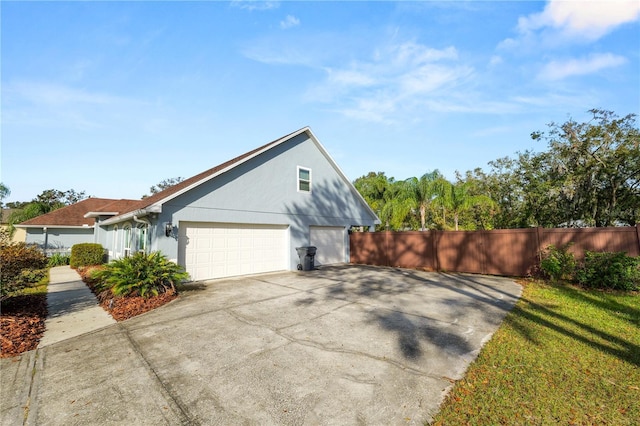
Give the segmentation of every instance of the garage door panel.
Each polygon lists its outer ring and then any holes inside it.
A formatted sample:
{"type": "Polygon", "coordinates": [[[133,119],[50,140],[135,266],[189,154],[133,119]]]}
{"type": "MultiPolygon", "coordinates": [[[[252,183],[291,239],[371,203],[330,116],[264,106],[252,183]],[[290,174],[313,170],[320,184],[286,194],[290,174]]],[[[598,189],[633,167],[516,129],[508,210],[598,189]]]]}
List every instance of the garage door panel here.
{"type": "Polygon", "coordinates": [[[201,280],[282,270],[287,269],[288,249],[288,235],[286,226],[273,226],[213,223],[181,223],[180,229],[185,238],[179,239],[183,245],[181,251],[184,255],[184,265],[193,280],[201,280]]]}
{"type": "Polygon", "coordinates": [[[320,265],[325,264],[345,263],[345,228],[341,227],[328,227],[312,226],[310,229],[310,244],[317,247],[316,263],[320,265]]]}

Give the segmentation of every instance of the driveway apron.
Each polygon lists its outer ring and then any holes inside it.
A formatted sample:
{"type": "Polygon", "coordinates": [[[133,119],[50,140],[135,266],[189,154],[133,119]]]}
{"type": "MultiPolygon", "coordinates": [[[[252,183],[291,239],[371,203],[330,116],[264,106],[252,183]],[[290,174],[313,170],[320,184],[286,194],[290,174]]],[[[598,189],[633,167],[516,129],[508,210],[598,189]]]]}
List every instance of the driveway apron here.
{"type": "Polygon", "coordinates": [[[220,424],[419,424],[431,420],[452,382],[461,376],[520,296],[521,286],[506,278],[456,274],[441,274],[399,269],[346,265],[305,272],[279,273],[191,284],[178,300],[149,313],[92,333],[58,342],[16,358],[0,360],[3,372],[3,393],[0,424],[66,425],[75,424],[180,424],[197,425],[220,424]],[[4,390],[4,375],[11,378],[9,389],[4,390]]]}

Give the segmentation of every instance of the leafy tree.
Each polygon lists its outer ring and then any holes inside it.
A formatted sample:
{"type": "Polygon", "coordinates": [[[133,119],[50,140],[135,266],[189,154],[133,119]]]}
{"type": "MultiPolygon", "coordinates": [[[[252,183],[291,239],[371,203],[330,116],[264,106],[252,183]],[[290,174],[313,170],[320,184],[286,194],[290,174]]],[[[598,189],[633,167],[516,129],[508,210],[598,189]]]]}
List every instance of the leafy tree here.
{"type": "Polygon", "coordinates": [[[393,230],[402,229],[405,223],[408,210],[402,202],[400,198],[401,189],[403,182],[396,181],[393,177],[387,177],[384,172],[371,172],[366,175],[359,178],[354,181],[354,185],[359,192],[372,209],[378,215],[382,222],[379,226],[379,230],[393,230]]]}
{"type": "Polygon", "coordinates": [[[3,207],[3,202],[2,202],[11,192],[9,188],[3,183],[0,182],[0,207],[3,207]]]}
{"type": "Polygon", "coordinates": [[[41,203],[50,211],[69,205],[74,204],[82,200],[87,198],[85,191],[77,192],[72,189],[66,191],[62,191],[53,189],[49,189],[44,191],[35,198],[31,202],[41,203]]]}
{"type": "Polygon", "coordinates": [[[470,182],[459,181],[454,184],[444,179],[439,182],[439,194],[434,203],[442,207],[443,213],[448,212],[453,216],[454,226],[455,231],[459,230],[460,216],[469,211],[475,206],[485,205],[489,206],[494,203],[490,198],[484,195],[475,195],[472,191],[472,187],[470,182]]]}
{"type": "Polygon", "coordinates": [[[65,206],[73,204],[87,198],[85,191],[77,192],[72,189],[66,191],[62,191],[53,189],[43,191],[30,202],[26,203],[12,203],[12,207],[21,209],[9,215],[9,228],[13,234],[14,229],[14,225],[47,213],[65,206]]]}
{"type": "Polygon", "coordinates": [[[467,177],[478,181],[478,187],[483,187],[486,194],[494,200],[496,212],[493,218],[493,225],[497,228],[511,228],[535,226],[553,227],[562,226],[610,226],[620,224],[635,225],[640,219],[640,138],[634,114],[619,118],[612,112],[594,109],[590,111],[593,117],[589,122],[581,123],[570,120],[562,124],[550,123],[548,133],[538,132],[531,133],[533,139],[547,142],[548,150],[536,153],[531,151],[519,152],[515,158],[506,157],[490,162],[491,169],[488,174],[478,169],[471,173],[467,172],[467,177]]]}
{"type": "Polygon", "coordinates": [[[439,185],[443,177],[437,169],[433,171],[426,173],[419,178],[413,177],[406,180],[402,186],[402,190],[400,195],[405,207],[411,211],[419,213],[420,226],[420,230],[426,230],[427,212],[432,206],[432,203],[439,193],[439,185]]]}
{"type": "Polygon", "coordinates": [[[533,132],[532,139],[547,141],[549,150],[532,158],[530,164],[523,164],[529,173],[536,175],[536,181],[527,183],[527,191],[548,192],[547,201],[556,201],[548,205],[538,206],[530,204],[531,216],[545,226],[573,226],[580,225],[611,226],[621,222],[633,225],[640,220],[640,132],[635,123],[635,115],[631,114],[619,119],[613,112],[594,109],[590,113],[594,116],[589,122],[580,123],[570,120],[562,124],[551,123],[549,133],[533,132]]]}
{"type": "MultiPolygon", "coordinates": [[[[157,184],[150,187],[150,191],[151,195],[156,194],[183,181],[185,179],[182,177],[177,177],[175,178],[171,178],[163,180],[157,184]]],[[[146,194],[140,198],[145,198],[151,196],[146,194]]]]}

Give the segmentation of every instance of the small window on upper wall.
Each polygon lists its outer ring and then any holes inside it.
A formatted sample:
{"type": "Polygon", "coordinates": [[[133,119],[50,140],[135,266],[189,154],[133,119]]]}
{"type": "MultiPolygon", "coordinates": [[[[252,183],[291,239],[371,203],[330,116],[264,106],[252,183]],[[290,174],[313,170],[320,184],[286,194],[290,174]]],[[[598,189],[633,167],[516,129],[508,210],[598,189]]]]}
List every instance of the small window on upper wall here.
{"type": "Polygon", "coordinates": [[[298,166],[297,170],[298,172],[298,192],[311,192],[311,169],[306,168],[298,166]]]}

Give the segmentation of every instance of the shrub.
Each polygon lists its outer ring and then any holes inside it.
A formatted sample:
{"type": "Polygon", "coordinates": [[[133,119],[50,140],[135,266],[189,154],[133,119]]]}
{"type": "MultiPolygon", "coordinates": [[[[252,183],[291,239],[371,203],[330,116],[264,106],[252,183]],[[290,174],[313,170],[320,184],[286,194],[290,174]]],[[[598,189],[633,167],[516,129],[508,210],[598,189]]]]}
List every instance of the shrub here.
{"type": "Polygon", "coordinates": [[[95,243],[79,243],[81,244],[76,244],[72,247],[70,261],[70,265],[73,269],[83,266],[99,265],[104,263],[104,258],[105,256],[103,247],[99,244],[95,243]]]}
{"type": "Polygon", "coordinates": [[[110,289],[115,296],[138,296],[147,297],[171,290],[175,292],[175,285],[181,281],[188,279],[189,275],[184,271],[182,267],[170,261],[159,252],[153,252],[149,254],[136,253],[132,256],[113,261],[108,264],[101,270],[95,272],[92,277],[99,280],[98,289],[110,289]]]}
{"type": "Polygon", "coordinates": [[[640,290],[640,258],[632,257],[623,252],[612,253],[610,252],[594,252],[586,251],[585,258],[582,266],[576,275],[577,280],[582,286],[597,288],[623,290],[640,290]]]}
{"type": "Polygon", "coordinates": [[[42,269],[23,269],[20,273],[15,279],[16,283],[22,288],[31,287],[41,282],[47,275],[48,270],[46,268],[42,269]]]}
{"type": "Polygon", "coordinates": [[[28,271],[24,276],[22,271],[38,270],[47,267],[47,258],[37,247],[20,242],[0,246],[0,285],[2,298],[26,287],[29,286],[28,271]]]}
{"type": "Polygon", "coordinates": [[[574,255],[569,250],[573,243],[569,243],[559,248],[558,248],[553,245],[548,246],[540,265],[541,269],[547,276],[553,280],[573,280],[576,268],[576,261],[574,255]]]}
{"type": "Polygon", "coordinates": [[[69,265],[70,261],[70,255],[66,255],[59,253],[53,253],[48,259],[48,265],[49,267],[53,267],[65,265],[69,265]]]}

